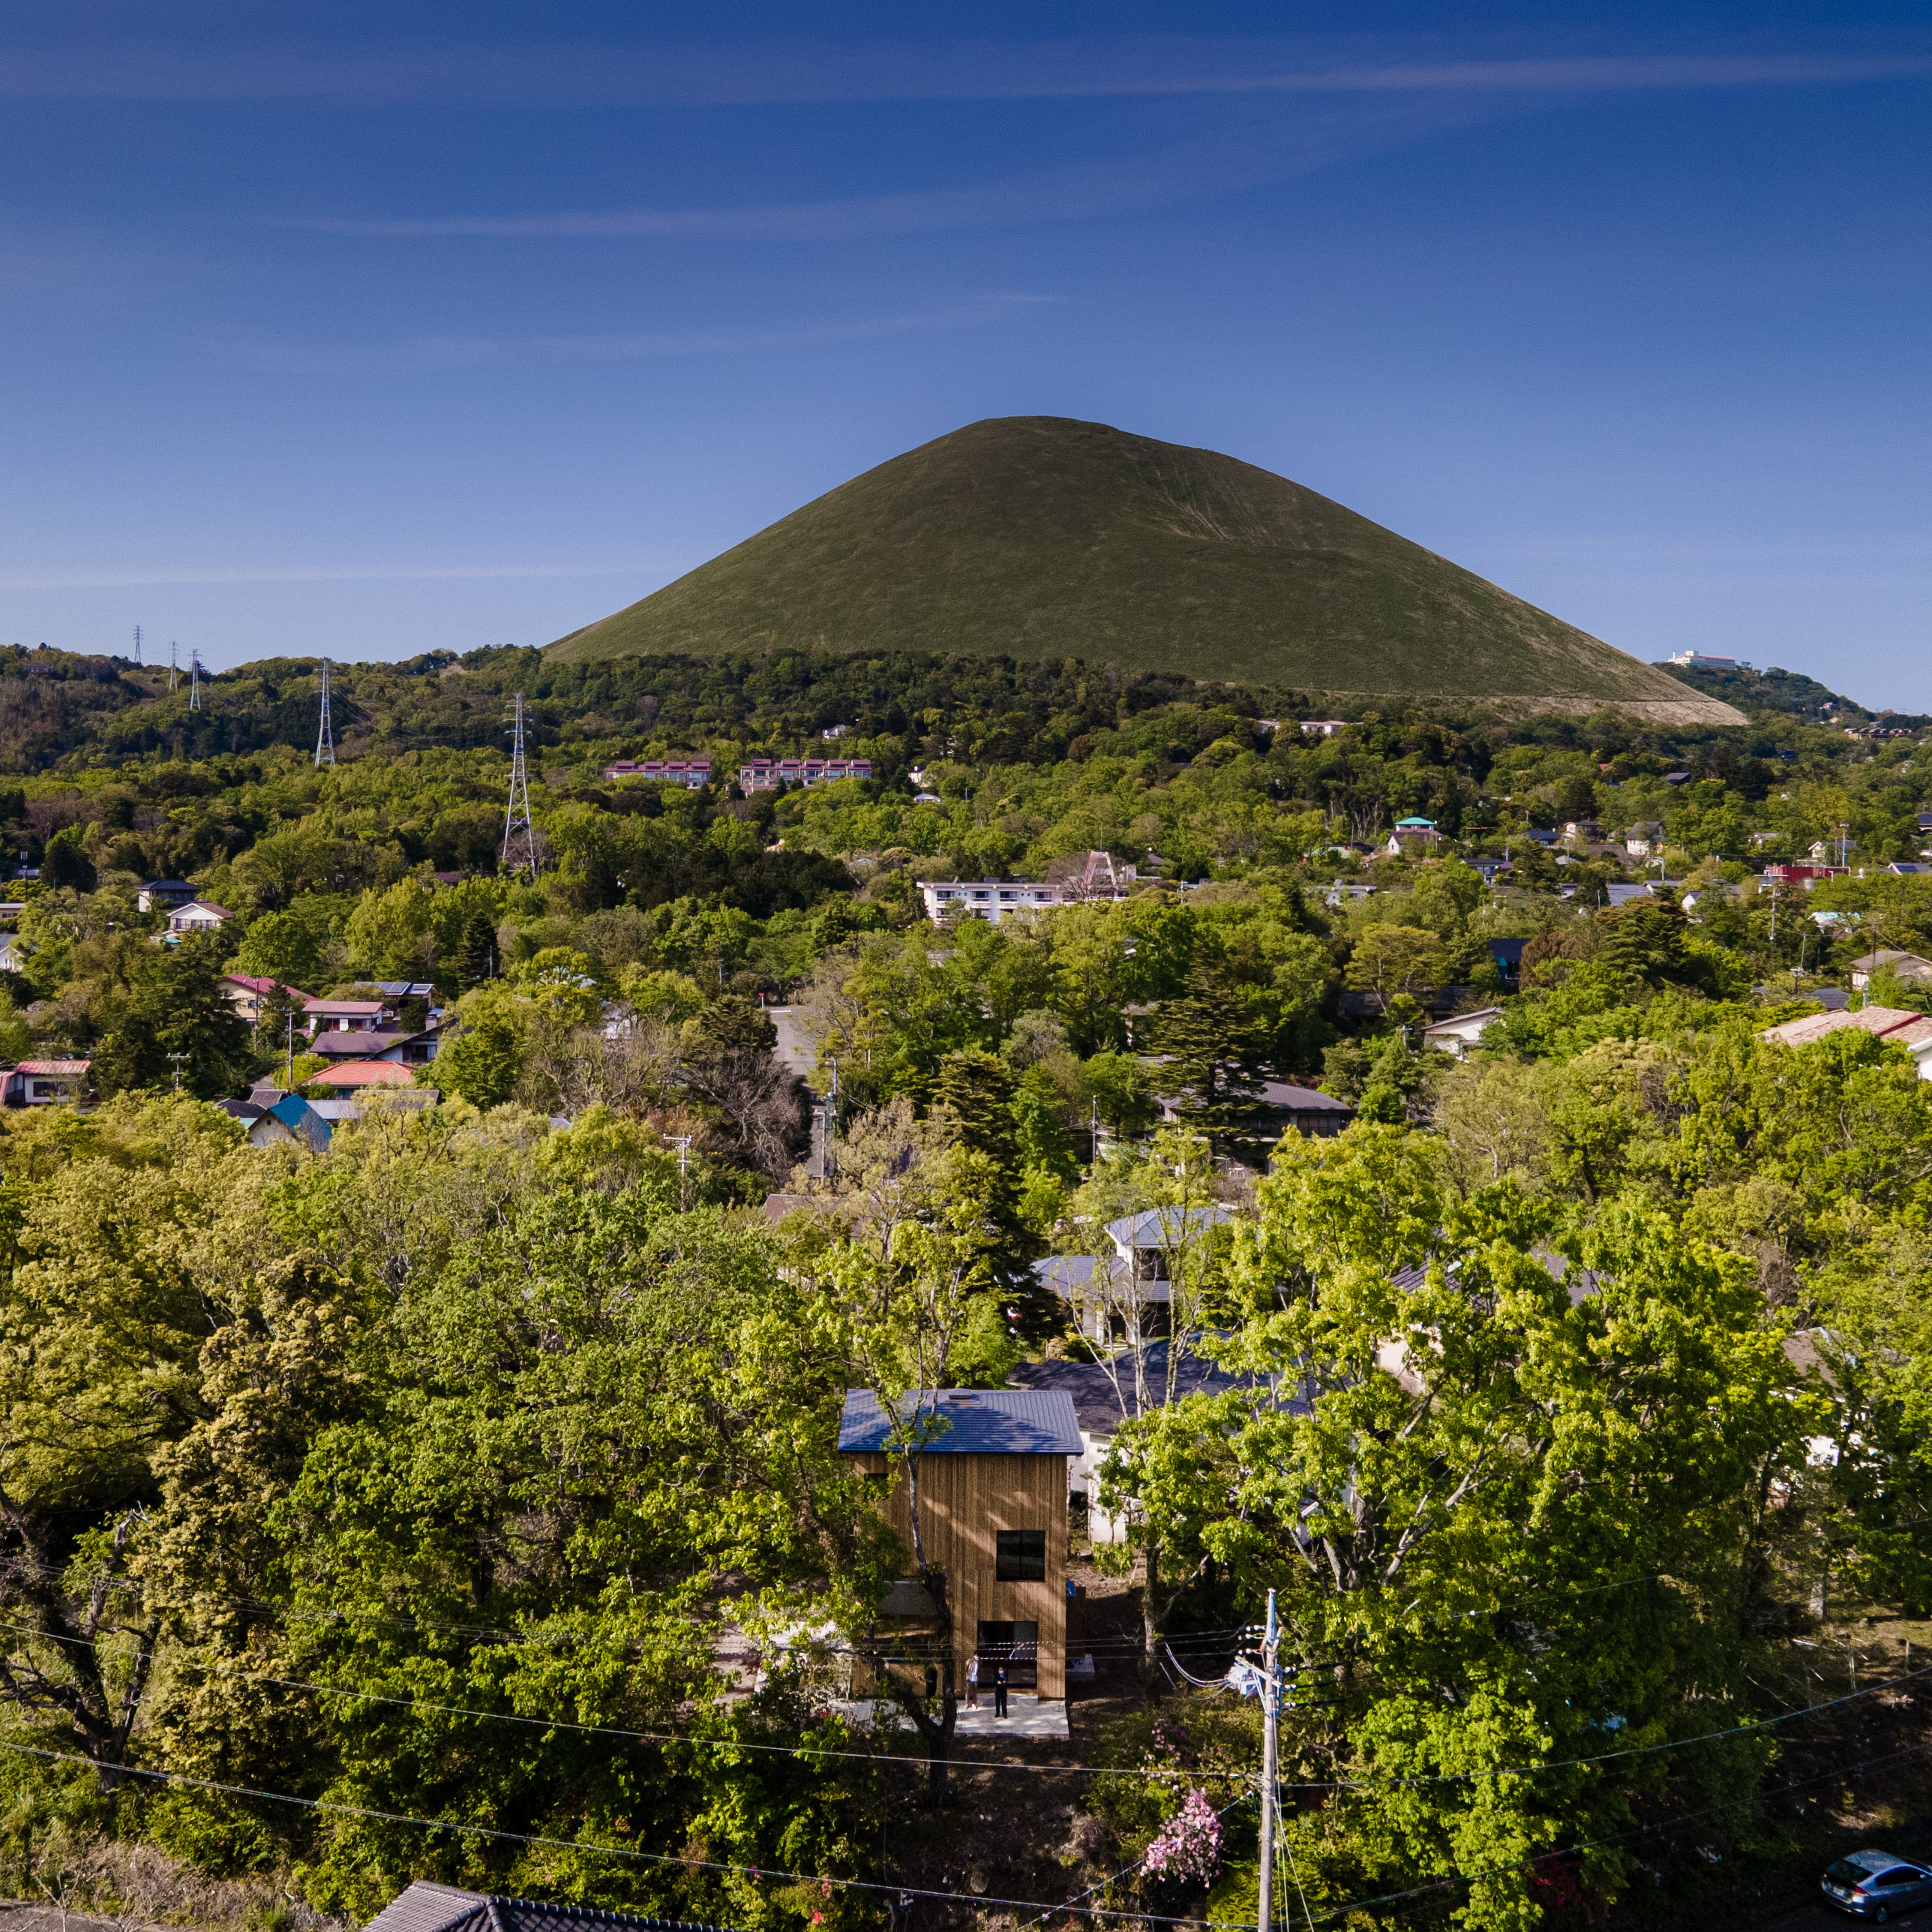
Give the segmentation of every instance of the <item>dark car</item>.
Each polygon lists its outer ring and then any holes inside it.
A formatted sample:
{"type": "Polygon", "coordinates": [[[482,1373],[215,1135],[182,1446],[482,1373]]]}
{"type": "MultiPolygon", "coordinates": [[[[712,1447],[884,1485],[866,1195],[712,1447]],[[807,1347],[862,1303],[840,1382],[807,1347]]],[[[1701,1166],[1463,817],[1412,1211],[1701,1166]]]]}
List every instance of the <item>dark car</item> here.
{"type": "Polygon", "coordinates": [[[1932,1901],[1932,1869],[1900,1859],[1888,1852],[1869,1849],[1859,1850],[1830,1866],[1820,1882],[1826,1901],[1840,1910],[1882,1924],[1897,1913],[1932,1901]]]}

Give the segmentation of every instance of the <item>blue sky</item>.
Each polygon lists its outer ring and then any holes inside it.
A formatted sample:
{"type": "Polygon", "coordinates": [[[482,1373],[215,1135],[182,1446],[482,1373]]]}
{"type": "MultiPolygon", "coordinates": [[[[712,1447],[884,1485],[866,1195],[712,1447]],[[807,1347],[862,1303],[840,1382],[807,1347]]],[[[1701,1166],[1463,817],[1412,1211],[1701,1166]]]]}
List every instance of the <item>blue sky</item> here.
{"type": "Polygon", "coordinates": [[[1396,5],[830,8],[214,4],[14,0],[0,29],[0,640],[126,650],[134,624],[218,667],[279,652],[368,657],[551,638],[640,596],[864,467],[982,416],[1061,413],[1223,450],[1297,478],[1647,659],[1693,647],[1808,670],[1867,702],[1932,710],[1932,376],[1928,376],[1932,29],[1922,6],[1562,8],[1396,5]]]}

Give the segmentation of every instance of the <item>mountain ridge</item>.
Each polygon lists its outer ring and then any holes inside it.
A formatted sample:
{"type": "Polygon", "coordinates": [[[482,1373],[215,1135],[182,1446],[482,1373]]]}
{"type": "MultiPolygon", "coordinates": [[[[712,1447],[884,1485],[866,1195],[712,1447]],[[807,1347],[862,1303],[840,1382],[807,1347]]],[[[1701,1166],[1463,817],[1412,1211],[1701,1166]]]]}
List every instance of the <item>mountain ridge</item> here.
{"type": "Polygon", "coordinates": [[[908,452],[843,483],[640,601],[554,641],[547,654],[564,662],[676,654],[704,657],[791,650],[841,653],[910,650],[1104,663],[1308,691],[1336,702],[1457,699],[1518,711],[1622,710],[1663,722],[1743,723],[1734,710],[1315,491],[1239,459],[1065,418],[986,418],[908,452]]]}

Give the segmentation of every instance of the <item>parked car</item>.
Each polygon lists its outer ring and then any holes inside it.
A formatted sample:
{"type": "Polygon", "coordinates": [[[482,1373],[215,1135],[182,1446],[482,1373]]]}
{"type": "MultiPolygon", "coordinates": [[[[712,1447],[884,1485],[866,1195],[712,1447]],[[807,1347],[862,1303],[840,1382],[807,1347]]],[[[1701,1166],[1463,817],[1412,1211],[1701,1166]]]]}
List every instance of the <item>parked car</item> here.
{"type": "Polygon", "coordinates": [[[1881,1924],[1900,1912],[1932,1902],[1932,1870],[1878,1849],[1859,1850],[1832,1864],[1820,1882],[1826,1900],[1838,1909],[1881,1924]]]}

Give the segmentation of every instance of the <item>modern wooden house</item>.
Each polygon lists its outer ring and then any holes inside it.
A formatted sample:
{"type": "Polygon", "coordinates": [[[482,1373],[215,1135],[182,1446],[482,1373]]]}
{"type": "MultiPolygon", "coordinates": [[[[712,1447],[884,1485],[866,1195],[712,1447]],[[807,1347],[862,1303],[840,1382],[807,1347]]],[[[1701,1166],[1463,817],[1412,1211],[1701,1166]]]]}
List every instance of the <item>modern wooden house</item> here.
{"type": "MultiPolygon", "coordinates": [[[[946,1573],[953,1624],[951,1659],[954,1685],[963,1696],[967,1660],[978,1652],[982,1688],[1004,1662],[1011,1687],[1055,1700],[1066,1697],[1069,1464],[1083,1446],[1072,1397],[1061,1390],[946,1389],[926,1391],[918,1398],[925,1412],[946,1424],[920,1452],[920,1536],[927,1562],[946,1573]]],[[[900,1466],[887,1456],[890,1425],[874,1394],[853,1390],[846,1396],[838,1446],[864,1472],[882,1474],[900,1466]]],[[[886,1504],[888,1519],[909,1551],[913,1546],[908,1483],[902,1471],[886,1504]]],[[[921,1621],[924,1594],[915,1584],[899,1586],[886,1608],[904,1615],[909,1627],[921,1621]]]]}

